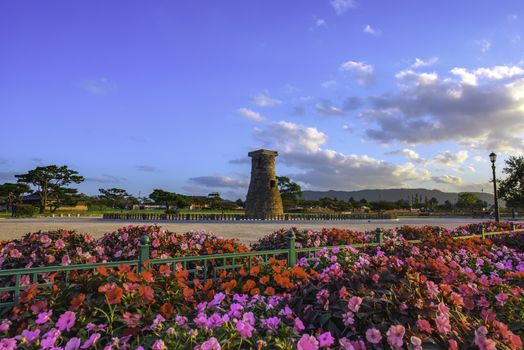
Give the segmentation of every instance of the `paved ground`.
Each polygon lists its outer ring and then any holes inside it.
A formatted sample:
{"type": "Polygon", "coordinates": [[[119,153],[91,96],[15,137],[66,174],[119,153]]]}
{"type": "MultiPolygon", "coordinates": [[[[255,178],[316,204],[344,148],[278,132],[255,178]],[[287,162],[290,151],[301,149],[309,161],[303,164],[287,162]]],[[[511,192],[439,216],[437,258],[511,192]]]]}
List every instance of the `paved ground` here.
{"type": "MultiPolygon", "coordinates": [[[[228,238],[238,238],[246,243],[253,243],[260,237],[279,229],[294,227],[319,230],[324,227],[348,228],[362,230],[374,229],[378,227],[387,228],[397,227],[403,225],[414,225],[418,226],[429,225],[439,225],[447,227],[454,227],[469,223],[482,221],[476,219],[454,218],[427,218],[413,219],[386,220],[369,220],[324,221],[304,222],[299,221],[287,222],[283,221],[277,222],[184,222],[164,222],[160,224],[164,229],[177,232],[183,232],[191,230],[204,230],[228,238]]],[[[42,230],[65,229],[73,229],[79,232],[90,233],[97,237],[106,232],[112,231],[120,227],[132,224],[137,225],[150,224],[154,222],[136,221],[120,221],[104,220],[100,218],[35,218],[33,219],[6,219],[0,220],[0,240],[15,239],[26,233],[42,230]]]]}

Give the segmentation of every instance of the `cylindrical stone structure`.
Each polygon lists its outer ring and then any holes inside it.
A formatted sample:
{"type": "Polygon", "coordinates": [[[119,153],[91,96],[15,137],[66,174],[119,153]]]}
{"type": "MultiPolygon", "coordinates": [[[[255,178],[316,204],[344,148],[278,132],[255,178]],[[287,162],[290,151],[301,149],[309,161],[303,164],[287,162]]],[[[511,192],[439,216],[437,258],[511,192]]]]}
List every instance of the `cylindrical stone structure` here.
{"type": "Polygon", "coordinates": [[[273,216],[279,215],[283,215],[283,205],[275,174],[275,159],[279,154],[275,151],[261,149],[255,151],[249,152],[248,156],[252,158],[251,178],[248,193],[246,199],[245,211],[246,217],[254,219],[268,219],[273,216]]]}

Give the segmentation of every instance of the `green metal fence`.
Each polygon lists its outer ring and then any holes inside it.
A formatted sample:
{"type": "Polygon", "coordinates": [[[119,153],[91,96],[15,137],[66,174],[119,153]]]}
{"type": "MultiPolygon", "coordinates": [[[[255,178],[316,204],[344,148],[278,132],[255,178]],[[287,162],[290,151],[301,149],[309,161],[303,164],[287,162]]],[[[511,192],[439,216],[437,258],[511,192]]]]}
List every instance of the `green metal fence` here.
{"type": "Polygon", "coordinates": [[[155,221],[331,221],[354,220],[389,220],[397,217],[387,213],[361,213],[339,214],[305,213],[291,213],[280,215],[275,215],[269,216],[263,219],[254,219],[247,217],[243,214],[238,214],[226,213],[222,214],[200,213],[185,213],[171,214],[149,213],[103,213],[103,219],[110,220],[132,220],[155,221]]]}
{"type": "MultiPolygon", "coordinates": [[[[49,274],[56,274],[62,278],[66,285],[68,285],[71,272],[78,272],[97,269],[98,267],[113,268],[122,265],[129,265],[137,268],[138,273],[145,268],[146,262],[148,266],[163,265],[171,266],[174,272],[178,263],[194,277],[201,280],[216,279],[220,271],[236,269],[243,267],[250,269],[253,263],[265,263],[272,257],[282,259],[287,259],[288,267],[296,264],[299,257],[314,258],[320,250],[337,248],[341,249],[349,247],[358,248],[383,245],[383,230],[377,227],[374,242],[347,245],[301,248],[296,248],[296,238],[294,232],[290,230],[287,239],[287,248],[283,249],[262,251],[181,257],[162,259],[150,259],[150,244],[148,236],[142,236],[139,247],[139,258],[135,260],[61,266],[54,266],[0,270],[0,279],[11,278],[11,285],[0,287],[0,294],[7,292],[12,294],[11,300],[0,303],[0,310],[17,304],[21,293],[27,286],[22,284],[22,276],[28,276],[32,284],[37,282],[39,287],[50,286],[54,283],[50,282],[49,274]]],[[[468,239],[476,237],[483,239],[492,236],[524,231],[524,229],[515,229],[513,223],[509,231],[493,232],[485,232],[484,227],[481,227],[481,234],[455,237],[457,239],[468,239]]],[[[419,240],[409,240],[410,243],[419,243],[419,240]]]]}

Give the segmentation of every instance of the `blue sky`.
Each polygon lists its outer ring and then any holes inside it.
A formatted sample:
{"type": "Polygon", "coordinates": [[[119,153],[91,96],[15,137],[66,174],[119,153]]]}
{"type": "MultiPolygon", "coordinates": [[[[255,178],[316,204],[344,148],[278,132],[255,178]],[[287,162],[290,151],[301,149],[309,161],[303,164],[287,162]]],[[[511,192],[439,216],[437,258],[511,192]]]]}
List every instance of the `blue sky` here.
{"type": "Polygon", "coordinates": [[[372,1],[359,0],[261,1],[4,1],[0,5],[0,118],[4,127],[0,155],[0,182],[13,181],[13,175],[43,164],[66,164],[88,178],[79,189],[94,195],[100,187],[120,187],[143,195],[158,187],[189,194],[206,194],[215,190],[230,198],[244,197],[249,179],[248,151],[263,147],[279,151],[277,172],[299,181],[304,188],[348,190],[368,188],[423,187],[454,191],[490,189],[487,155],[493,149],[504,159],[509,154],[522,154],[524,147],[524,7],[522,1],[372,1]]]}

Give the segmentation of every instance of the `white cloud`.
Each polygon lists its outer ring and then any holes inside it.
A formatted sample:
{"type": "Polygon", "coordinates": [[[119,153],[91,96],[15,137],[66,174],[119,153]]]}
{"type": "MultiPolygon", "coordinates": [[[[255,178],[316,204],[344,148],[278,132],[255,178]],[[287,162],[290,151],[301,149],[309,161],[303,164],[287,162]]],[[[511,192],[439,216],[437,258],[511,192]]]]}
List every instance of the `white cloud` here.
{"type": "Polygon", "coordinates": [[[334,9],[337,14],[340,15],[344,13],[348,10],[352,8],[356,7],[356,1],[354,0],[331,0],[330,3],[331,5],[334,9]]]}
{"type": "Polygon", "coordinates": [[[81,85],[85,90],[93,94],[98,95],[102,95],[110,92],[116,89],[116,84],[108,79],[104,77],[92,80],[85,80],[81,85]]]}
{"type": "Polygon", "coordinates": [[[308,188],[329,189],[349,189],[406,187],[412,182],[427,181],[432,177],[427,169],[419,169],[410,162],[398,165],[371,157],[367,155],[345,154],[325,147],[327,140],[327,135],[315,128],[304,126],[284,121],[268,123],[263,129],[254,129],[254,136],[262,147],[277,150],[279,154],[279,160],[289,167],[295,169],[296,173],[289,174],[294,180],[304,183],[308,188]]]}
{"type": "Polygon", "coordinates": [[[244,188],[248,186],[248,182],[243,179],[237,179],[227,176],[202,176],[198,177],[193,177],[188,180],[192,182],[206,187],[215,188],[244,188]]]}
{"type": "Polygon", "coordinates": [[[478,162],[482,161],[482,157],[480,156],[476,156],[472,158],[477,162],[478,162]]]}
{"type": "Polygon", "coordinates": [[[517,21],[519,18],[520,17],[516,14],[509,14],[507,17],[508,20],[511,21],[517,21]]]}
{"type": "Polygon", "coordinates": [[[447,175],[442,175],[440,176],[433,176],[432,179],[434,182],[451,185],[457,186],[462,184],[462,178],[458,177],[459,176],[447,175]]]}
{"type": "Polygon", "coordinates": [[[329,81],[325,81],[321,83],[321,87],[325,88],[329,88],[333,87],[337,85],[337,82],[334,80],[327,80],[329,81]]]}
{"type": "Polygon", "coordinates": [[[324,27],[328,24],[326,22],[325,20],[321,18],[317,18],[316,20],[315,18],[315,28],[324,27]]]}
{"type": "Polygon", "coordinates": [[[435,156],[431,161],[437,163],[448,166],[456,166],[463,163],[467,160],[469,156],[468,151],[463,150],[456,152],[452,152],[448,150],[440,153],[435,156]]]}
{"type": "Polygon", "coordinates": [[[486,39],[482,39],[475,42],[478,47],[479,45],[480,50],[482,53],[486,53],[490,49],[492,45],[491,41],[486,39]]]}
{"type": "Polygon", "coordinates": [[[438,61],[438,57],[431,57],[430,59],[424,60],[419,58],[415,58],[415,62],[410,66],[413,68],[417,68],[430,66],[434,64],[438,61]]]}
{"type": "Polygon", "coordinates": [[[423,84],[421,85],[432,84],[438,80],[438,76],[436,72],[428,73],[424,72],[420,73],[414,71],[410,69],[406,69],[399,72],[394,76],[398,79],[402,79],[411,81],[417,84],[423,84]]]}
{"type": "Polygon", "coordinates": [[[357,80],[361,85],[367,85],[374,81],[374,69],[373,65],[367,64],[365,62],[357,61],[353,61],[349,60],[341,64],[339,68],[342,71],[350,71],[354,73],[357,80]]]}
{"type": "Polygon", "coordinates": [[[252,102],[257,105],[263,107],[270,107],[278,105],[282,103],[282,101],[277,99],[271,98],[265,94],[259,94],[253,98],[252,102]]]}
{"type": "Polygon", "coordinates": [[[328,102],[324,101],[320,103],[318,103],[315,107],[316,111],[319,113],[324,115],[341,116],[345,114],[344,110],[338,107],[331,105],[328,102]]]}
{"type": "Polygon", "coordinates": [[[402,151],[402,152],[406,158],[419,162],[423,160],[417,152],[413,150],[406,148],[405,147],[402,151]]]}
{"type": "Polygon", "coordinates": [[[366,33],[376,36],[379,36],[381,34],[381,30],[374,28],[370,27],[372,26],[368,24],[363,28],[363,32],[366,33]]]}
{"type": "Polygon", "coordinates": [[[264,121],[265,119],[260,113],[253,111],[247,108],[240,108],[236,111],[242,115],[247,118],[249,119],[257,122],[264,121]]]}
{"type": "Polygon", "coordinates": [[[369,125],[366,131],[368,137],[382,143],[398,141],[413,145],[446,141],[455,141],[472,149],[481,150],[515,151],[524,148],[524,78],[518,78],[519,68],[496,66],[470,70],[463,68],[455,68],[450,71],[454,75],[458,75],[461,79],[431,76],[431,84],[420,84],[421,76],[414,73],[403,73],[402,77],[412,77],[413,83],[404,85],[398,92],[369,97],[371,108],[361,112],[361,119],[369,125]]]}

